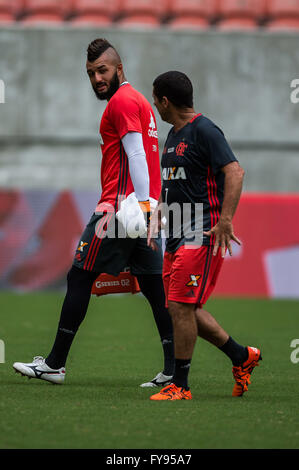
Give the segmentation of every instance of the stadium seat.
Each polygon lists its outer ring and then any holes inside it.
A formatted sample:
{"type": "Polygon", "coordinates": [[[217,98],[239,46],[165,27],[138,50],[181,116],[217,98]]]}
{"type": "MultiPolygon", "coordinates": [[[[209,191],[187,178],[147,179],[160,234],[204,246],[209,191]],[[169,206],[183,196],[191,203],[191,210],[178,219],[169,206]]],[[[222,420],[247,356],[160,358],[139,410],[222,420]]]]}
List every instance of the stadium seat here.
{"type": "Polygon", "coordinates": [[[71,0],[25,0],[24,4],[25,12],[25,16],[22,20],[22,23],[29,25],[44,23],[60,23],[64,21],[64,17],[66,13],[69,9],[71,0]]]}
{"type": "Polygon", "coordinates": [[[219,29],[223,30],[228,29],[254,29],[258,26],[259,20],[261,20],[265,13],[265,0],[218,0],[218,8],[217,8],[220,19],[217,25],[219,29]]]}
{"type": "Polygon", "coordinates": [[[290,29],[298,29],[299,17],[299,0],[267,0],[267,16],[269,17],[269,21],[266,25],[267,29],[275,30],[290,29]]]}
{"type": "Polygon", "coordinates": [[[210,28],[210,23],[207,19],[190,15],[191,16],[185,15],[184,16],[178,17],[171,20],[167,23],[167,26],[172,29],[206,29],[210,28]]]}
{"type": "Polygon", "coordinates": [[[26,0],[0,0],[0,13],[2,13],[2,14],[7,12],[11,13],[11,12],[16,15],[23,11],[24,5],[24,1],[26,0]]]}
{"type": "Polygon", "coordinates": [[[137,27],[143,28],[145,27],[156,28],[160,27],[161,23],[160,20],[153,15],[149,14],[139,15],[135,14],[137,15],[130,15],[126,17],[119,20],[116,24],[116,25],[124,28],[137,27]]]}
{"type": "Polygon", "coordinates": [[[16,16],[18,16],[23,13],[25,6],[25,0],[11,0],[10,4],[11,2],[13,9],[13,10],[16,16]]]}
{"type": "Polygon", "coordinates": [[[272,17],[286,17],[290,18],[295,16],[299,18],[299,0],[266,0],[266,7],[267,15],[271,16],[272,17]]]}
{"type": "Polygon", "coordinates": [[[11,1],[12,0],[0,0],[0,24],[3,25],[7,24],[8,25],[14,22],[15,20],[13,5],[11,1]]]}
{"type": "Polygon", "coordinates": [[[3,26],[8,25],[8,26],[14,23],[15,21],[14,15],[12,13],[8,12],[1,12],[0,10],[0,25],[3,26]]]}
{"type": "Polygon", "coordinates": [[[168,26],[175,29],[182,28],[202,29],[210,27],[210,20],[215,14],[216,0],[172,0],[169,8],[169,12],[172,17],[168,23],[168,26]]]}
{"type": "Polygon", "coordinates": [[[120,7],[121,17],[118,22],[118,26],[126,27],[137,26],[142,26],[159,27],[164,16],[167,10],[167,6],[168,0],[121,0],[120,7]]]}
{"type": "Polygon", "coordinates": [[[238,18],[231,18],[220,21],[217,25],[217,29],[222,31],[229,30],[229,31],[234,30],[252,30],[257,29],[258,25],[257,21],[251,18],[240,18],[236,17],[238,18]]]}
{"type": "Polygon", "coordinates": [[[109,26],[112,24],[112,20],[108,16],[100,14],[83,14],[75,17],[70,20],[70,24],[73,26],[83,26],[81,27],[88,26],[109,26]]]}
{"type": "Polygon", "coordinates": [[[73,0],[73,10],[75,17],[71,19],[71,24],[76,25],[90,25],[105,26],[111,24],[114,17],[118,11],[119,5],[119,0],[73,0]]]}
{"type": "Polygon", "coordinates": [[[274,20],[268,22],[265,26],[268,30],[274,31],[291,30],[295,30],[299,31],[299,18],[282,18],[274,20]]]}

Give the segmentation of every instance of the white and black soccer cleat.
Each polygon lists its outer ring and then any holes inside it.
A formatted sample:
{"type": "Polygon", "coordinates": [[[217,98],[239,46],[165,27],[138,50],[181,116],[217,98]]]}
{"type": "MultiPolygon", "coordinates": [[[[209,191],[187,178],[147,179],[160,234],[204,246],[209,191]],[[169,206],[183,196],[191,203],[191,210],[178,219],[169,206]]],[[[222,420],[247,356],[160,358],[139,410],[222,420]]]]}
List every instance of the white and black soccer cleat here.
{"type": "Polygon", "coordinates": [[[144,388],[149,387],[159,387],[159,386],[163,387],[171,384],[173,377],[174,376],[169,376],[165,375],[161,372],[159,372],[156,376],[155,378],[148,382],[142,384],[139,386],[144,388]]]}
{"type": "Polygon", "coordinates": [[[45,363],[45,359],[41,356],[35,356],[32,363],[28,363],[14,362],[13,367],[17,373],[18,373],[29,378],[35,378],[48,381],[49,382],[57,384],[62,384],[65,379],[65,368],[63,367],[59,369],[52,369],[45,363]]]}

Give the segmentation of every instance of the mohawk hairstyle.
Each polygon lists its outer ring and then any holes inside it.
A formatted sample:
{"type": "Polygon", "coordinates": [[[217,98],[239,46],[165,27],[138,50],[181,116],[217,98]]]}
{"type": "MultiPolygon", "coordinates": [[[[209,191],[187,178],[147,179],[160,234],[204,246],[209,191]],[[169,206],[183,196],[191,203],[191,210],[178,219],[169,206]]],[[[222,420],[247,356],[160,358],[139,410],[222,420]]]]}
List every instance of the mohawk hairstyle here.
{"type": "Polygon", "coordinates": [[[114,47],[107,40],[103,38],[98,38],[91,42],[88,47],[87,52],[87,57],[89,62],[93,62],[99,58],[107,49],[112,48],[114,51],[116,55],[118,60],[121,61],[118,53],[114,47]]]}

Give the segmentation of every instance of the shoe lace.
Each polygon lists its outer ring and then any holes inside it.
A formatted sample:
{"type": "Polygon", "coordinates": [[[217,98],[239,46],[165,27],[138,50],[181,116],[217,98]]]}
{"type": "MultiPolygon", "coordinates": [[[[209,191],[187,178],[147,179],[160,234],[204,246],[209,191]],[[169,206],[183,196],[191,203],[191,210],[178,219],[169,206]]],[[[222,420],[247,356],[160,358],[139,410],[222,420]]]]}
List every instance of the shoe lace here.
{"type": "Polygon", "coordinates": [[[172,396],[172,395],[176,394],[177,390],[176,392],[176,386],[173,384],[171,384],[167,386],[162,389],[160,393],[168,396],[172,396]]]}
{"type": "Polygon", "coordinates": [[[173,396],[183,396],[183,397],[187,396],[186,390],[183,389],[183,387],[178,387],[174,384],[173,383],[163,388],[160,393],[164,394],[162,395],[173,396]]]}
{"type": "Polygon", "coordinates": [[[250,373],[247,373],[249,372],[245,370],[245,371],[239,366],[237,367],[233,367],[233,374],[236,382],[241,385],[246,385],[248,382],[250,377],[250,373]]]}
{"type": "Polygon", "coordinates": [[[163,374],[164,373],[160,372],[154,377],[155,378],[151,380],[153,381],[161,379],[164,379],[163,374]]]}
{"type": "Polygon", "coordinates": [[[35,356],[33,359],[33,363],[39,364],[44,363],[45,359],[41,356],[35,356]]]}
{"type": "Polygon", "coordinates": [[[244,369],[247,373],[250,376],[254,368],[254,367],[259,366],[258,362],[257,361],[253,361],[245,368],[244,369]]]}

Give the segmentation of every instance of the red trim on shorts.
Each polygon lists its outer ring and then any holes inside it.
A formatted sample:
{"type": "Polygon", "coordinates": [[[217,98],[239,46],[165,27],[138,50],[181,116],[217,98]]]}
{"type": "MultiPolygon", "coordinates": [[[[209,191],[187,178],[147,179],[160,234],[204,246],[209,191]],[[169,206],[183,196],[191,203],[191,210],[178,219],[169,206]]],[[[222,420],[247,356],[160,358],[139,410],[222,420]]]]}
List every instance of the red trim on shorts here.
{"type": "Polygon", "coordinates": [[[110,218],[112,215],[111,213],[103,216],[97,229],[94,235],[87,254],[85,262],[83,268],[89,270],[90,268],[90,263],[92,262],[93,254],[97,244],[100,239],[99,236],[101,236],[103,227],[107,221],[107,218],[110,214],[110,218]]]}
{"type": "Polygon", "coordinates": [[[201,304],[201,302],[205,289],[208,277],[211,264],[212,256],[212,246],[208,246],[206,262],[205,264],[203,278],[201,287],[198,299],[198,303],[201,304]]]}
{"type": "MultiPolygon", "coordinates": [[[[102,234],[104,229],[104,227],[103,225],[102,228],[100,235],[100,238],[98,238],[98,242],[96,242],[94,254],[89,266],[89,270],[92,270],[94,266],[98,253],[99,249],[103,239],[103,237],[101,237],[102,234]]],[[[110,213],[105,216],[105,221],[108,227],[108,225],[109,223],[113,215],[113,214],[110,213]],[[108,217],[108,221],[107,219],[108,217]]],[[[103,224],[104,225],[105,225],[105,223],[103,224]]],[[[106,228],[107,231],[107,227],[106,228]]]]}

